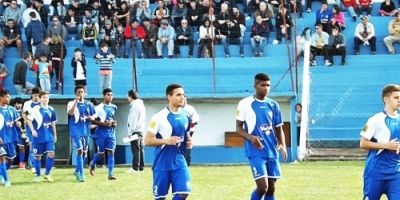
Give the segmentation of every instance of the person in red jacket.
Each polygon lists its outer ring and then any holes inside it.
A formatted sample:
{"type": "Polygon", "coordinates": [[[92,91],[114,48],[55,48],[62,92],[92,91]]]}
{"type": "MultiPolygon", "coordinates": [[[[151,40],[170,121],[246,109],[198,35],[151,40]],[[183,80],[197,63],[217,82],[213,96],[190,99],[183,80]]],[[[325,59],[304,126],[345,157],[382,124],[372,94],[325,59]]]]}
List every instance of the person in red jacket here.
{"type": "Polygon", "coordinates": [[[358,14],[361,16],[365,11],[369,18],[371,15],[373,0],[358,0],[358,10],[357,8],[358,14]]]}
{"type": "Polygon", "coordinates": [[[341,0],[342,5],[344,5],[341,7],[345,7],[348,12],[351,16],[354,22],[355,20],[356,22],[357,13],[356,15],[357,5],[357,1],[355,0],[341,0]]]}
{"type": "Polygon", "coordinates": [[[148,35],[147,34],[143,26],[139,24],[137,20],[133,19],[130,24],[127,25],[124,32],[124,38],[125,42],[124,51],[124,58],[128,58],[129,57],[129,53],[133,46],[134,48],[135,46],[136,53],[136,57],[138,58],[142,58],[143,56],[143,52],[142,43],[146,37],[148,35]]]}

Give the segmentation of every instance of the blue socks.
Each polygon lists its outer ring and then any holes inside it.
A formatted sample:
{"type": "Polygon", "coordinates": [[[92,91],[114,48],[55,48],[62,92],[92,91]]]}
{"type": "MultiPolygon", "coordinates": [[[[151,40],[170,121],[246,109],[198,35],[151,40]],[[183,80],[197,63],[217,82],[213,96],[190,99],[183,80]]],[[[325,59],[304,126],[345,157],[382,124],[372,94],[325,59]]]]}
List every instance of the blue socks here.
{"type": "Polygon", "coordinates": [[[6,170],[9,170],[11,168],[11,164],[13,164],[9,161],[6,161],[5,166],[6,164],[6,170]]]}
{"type": "Polygon", "coordinates": [[[25,159],[25,152],[21,152],[20,150],[19,155],[19,163],[23,163],[25,159]]]}
{"type": "Polygon", "coordinates": [[[108,165],[107,163],[108,169],[108,176],[113,176],[114,162],[114,158],[113,154],[108,154],[108,165]]]}
{"type": "Polygon", "coordinates": [[[33,149],[32,145],[31,144],[28,156],[28,163],[32,166],[30,167],[34,167],[35,163],[35,159],[34,158],[32,149],[33,149]]]}
{"type": "Polygon", "coordinates": [[[258,196],[260,195],[255,191],[257,190],[254,190],[251,195],[251,199],[249,200],[261,200],[262,196],[258,196]]]}
{"type": "Polygon", "coordinates": [[[82,156],[77,154],[76,157],[76,172],[80,175],[84,174],[83,173],[83,158],[82,156]]]}
{"type": "Polygon", "coordinates": [[[91,166],[89,167],[94,168],[96,164],[100,159],[101,155],[102,154],[97,153],[95,155],[94,153],[93,159],[91,163],[91,166]]]}
{"type": "Polygon", "coordinates": [[[264,198],[264,200],[275,200],[274,196],[269,196],[265,195],[264,198]]]}
{"type": "Polygon", "coordinates": [[[54,164],[54,158],[47,157],[45,165],[46,169],[45,170],[45,175],[49,175],[52,168],[54,164]]]}
{"type": "Polygon", "coordinates": [[[175,194],[172,199],[173,200],[185,200],[186,198],[179,197],[181,196],[179,194],[175,194]]]}
{"type": "Polygon", "coordinates": [[[0,174],[4,179],[5,182],[9,181],[8,180],[8,176],[7,172],[6,163],[0,163],[0,174]]]}
{"type": "Polygon", "coordinates": [[[37,177],[41,176],[41,160],[39,160],[35,159],[34,162],[34,166],[36,171],[36,175],[37,177]]]}

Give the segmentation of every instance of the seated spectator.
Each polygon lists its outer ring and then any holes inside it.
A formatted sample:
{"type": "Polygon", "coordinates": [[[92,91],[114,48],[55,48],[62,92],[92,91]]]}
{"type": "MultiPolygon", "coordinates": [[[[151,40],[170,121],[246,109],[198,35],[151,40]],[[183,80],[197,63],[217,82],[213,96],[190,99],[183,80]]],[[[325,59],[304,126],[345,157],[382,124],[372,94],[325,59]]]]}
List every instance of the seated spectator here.
{"type": "Polygon", "coordinates": [[[130,12],[129,6],[128,8],[127,2],[122,1],[120,4],[119,9],[116,10],[116,12],[114,12],[114,21],[117,22],[123,26],[124,28],[129,20],[130,12]]]}
{"type": "Polygon", "coordinates": [[[311,29],[309,27],[305,27],[307,28],[304,28],[301,34],[301,35],[296,36],[296,47],[295,52],[296,56],[295,58],[295,62],[297,62],[302,54],[304,54],[304,47],[305,43],[307,40],[311,35],[311,29]]]}
{"type": "Polygon", "coordinates": [[[164,5],[164,1],[162,0],[157,0],[157,4],[158,6],[154,11],[153,15],[153,19],[152,23],[158,26],[163,19],[167,20],[167,23],[170,17],[170,12],[168,8],[164,5]]]}
{"type": "Polygon", "coordinates": [[[209,57],[213,57],[213,48],[212,48],[215,36],[215,27],[213,26],[211,26],[211,21],[207,18],[206,18],[201,27],[200,25],[199,32],[199,42],[198,53],[198,58],[205,57],[206,57],[207,54],[209,57]],[[205,50],[207,50],[207,53],[205,53],[205,50]]]}
{"type": "Polygon", "coordinates": [[[136,19],[140,22],[138,23],[143,23],[143,22],[145,18],[150,19],[152,18],[152,12],[150,8],[149,9],[148,4],[146,0],[142,0],[139,7],[137,8],[136,13],[136,19]]]}
{"type": "Polygon", "coordinates": [[[398,9],[397,11],[395,3],[391,0],[385,0],[381,3],[379,12],[381,16],[394,16],[397,12],[398,14],[398,9]]]}
{"type": "Polygon", "coordinates": [[[22,44],[20,28],[16,25],[14,20],[13,19],[9,19],[7,22],[6,26],[3,33],[3,40],[0,40],[0,46],[11,47],[15,47],[17,48],[19,57],[22,57],[22,44]]]}
{"type": "Polygon", "coordinates": [[[86,26],[83,28],[82,33],[81,42],[82,50],[84,51],[85,46],[90,47],[95,47],[97,53],[98,49],[97,32],[97,30],[93,23],[89,18],[86,22],[86,26]]]}
{"type": "Polygon", "coordinates": [[[19,8],[17,4],[17,0],[11,0],[10,4],[11,5],[6,8],[5,9],[3,13],[3,18],[6,23],[9,19],[11,19],[18,24],[19,24],[22,16],[22,12],[20,8],[19,8]]]}
{"type": "Polygon", "coordinates": [[[334,27],[338,27],[340,32],[341,32],[346,28],[345,23],[345,18],[343,12],[342,13],[339,6],[335,4],[332,11],[333,14],[331,22],[331,26],[334,27]]]}
{"type": "Polygon", "coordinates": [[[393,43],[400,42],[400,13],[397,13],[394,15],[394,19],[391,20],[388,25],[389,34],[390,35],[384,38],[384,42],[388,50],[389,54],[394,54],[396,53],[394,48],[393,47],[393,43]]]}
{"type": "Polygon", "coordinates": [[[373,0],[358,0],[358,5],[356,6],[358,6],[357,10],[360,17],[361,17],[362,14],[363,16],[364,11],[369,18],[371,15],[373,0]]]}
{"type": "Polygon", "coordinates": [[[84,11],[84,16],[81,17],[81,21],[79,25],[78,26],[78,30],[83,32],[83,29],[87,26],[89,21],[90,21],[90,25],[91,23],[95,28],[97,32],[95,33],[98,34],[100,30],[99,19],[97,17],[93,16],[91,10],[88,9],[90,8],[86,8],[84,11]]]}
{"type": "Polygon", "coordinates": [[[218,29],[227,29],[227,24],[231,17],[229,12],[229,8],[227,3],[222,3],[220,12],[217,16],[217,25],[216,25],[218,29]]]}
{"type": "Polygon", "coordinates": [[[280,43],[282,39],[282,36],[284,36],[286,41],[289,42],[290,42],[291,38],[291,30],[293,25],[292,23],[292,19],[290,15],[287,11],[287,9],[285,6],[281,6],[281,7],[278,14],[277,14],[275,22],[276,24],[276,38],[273,42],[275,45],[280,43]]]}
{"type": "Polygon", "coordinates": [[[158,39],[156,43],[157,52],[157,56],[160,58],[164,57],[163,56],[163,49],[166,45],[167,46],[168,52],[168,56],[169,58],[173,58],[174,44],[175,31],[173,27],[169,25],[168,21],[165,19],[164,18],[161,22],[161,24],[158,30],[158,39]]]}
{"type": "Polygon", "coordinates": [[[158,35],[158,27],[155,25],[150,23],[150,19],[149,18],[145,18],[143,22],[143,26],[145,30],[146,34],[146,36],[143,42],[142,41],[144,52],[144,57],[147,58],[155,58],[157,53],[156,52],[156,43],[158,35]]]}
{"type": "Polygon", "coordinates": [[[238,7],[233,5],[232,10],[231,20],[233,20],[235,24],[238,24],[240,28],[241,32],[241,37],[244,37],[244,34],[246,30],[245,20],[246,21],[244,14],[240,12],[238,7]]]}
{"type": "Polygon", "coordinates": [[[191,27],[189,26],[188,25],[188,20],[184,19],[182,19],[181,22],[181,26],[177,27],[176,30],[176,38],[174,43],[175,50],[175,54],[178,59],[180,56],[180,46],[183,45],[188,45],[189,47],[189,58],[193,57],[194,42],[193,39],[193,31],[191,27]]]}
{"type": "Polygon", "coordinates": [[[225,55],[225,57],[229,57],[231,56],[230,54],[229,45],[232,44],[239,45],[240,47],[239,54],[240,52],[240,57],[244,57],[244,50],[243,43],[243,39],[241,36],[239,24],[234,23],[232,20],[228,20],[227,23],[227,29],[224,29],[220,30],[221,35],[222,37],[221,38],[224,49],[225,55]]]}
{"type": "Polygon", "coordinates": [[[75,86],[80,85],[84,86],[86,91],[87,80],[86,71],[86,61],[85,56],[79,48],[76,48],[74,51],[74,56],[71,61],[71,66],[73,69],[73,76],[75,84],[75,86]]]}
{"type": "Polygon", "coordinates": [[[109,51],[107,43],[101,43],[101,47],[99,52],[97,52],[95,56],[96,60],[96,63],[99,64],[99,72],[100,88],[100,92],[107,88],[112,88],[112,64],[115,63],[115,56],[109,51]]]}
{"type": "Polygon", "coordinates": [[[325,63],[326,63],[330,62],[327,59],[326,52],[326,48],[328,44],[329,38],[329,34],[323,31],[322,26],[323,28],[322,24],[317,24],[316,27],[316,32],[312,34],[310,41],[311,42],[310,49],[311,65],[314,66],[316,65],[316,56],[319,55],[323,55],[324,57],[325,63]]]}
{"type": "Polygon", "coordinates": [[[133,19],[129,25],[125,28],[124,35],[124,39],[125,43],[124,48],[124,58],[128,58],[129,56],[129,51],[134,47],[136,54],[135,54],[138,58],[142,58],[143,56],[143,50],[142,43],[145,39],[147,35],[145,28],[141,25],[139,23],[136,19],[133,19]]]}
{"type": "Polygon", "coordinates": [[[334,64],[333,59],[333,55],[341,55],[341,64],[344,65],[345,65],[346,61],[346,54],[345,39],[342,33],[340,33],[339,28],[335,26],[333,27],[332,28],[332,33],[329,37],[329,39],[326,51],[328,61],[325,65],[330,66],[334,64]]]}
{"type": "Polygon", "coordinates": [[[4,85],[5,79],[8,75],[8,71],[7,66],[2,62],[4,61],[0,62],[0,90],[3,90],[4,89],[4,85]]]}
{"type": "Polygon", "coordinates": [[[289,13],[298,13],[300,18],[303,18],[303,6],[300,0],[289,0],[288,5],[289,13]]]}
{"type": "Polygon", "coordinates": [[[48,15],[51,19],[54,16],[66,16],[67,12],[67,10],[65,6],[64,5],[64,1],[60,0],[52,0],[48,8],[49,12],[48,11],[48,15]]]}
{"type": "Polygon", "coordinates": [[[182,19],[186,19],[187,17],[187,11],[188,11],[184,0],[179,0],[177,6],[174,7],[171,14],[171,22],[175,28],[178,27],[182,19]]]}
{"type": "Polygon", "coordinates": [[[279,11],[279,7],[281,3],[279,0],[270,0],[266,1],[268,2],[268,7],[271,8],[272,11],[272,15],[275,16],[276,16],[279,11]]]}
{"type": "Polygon", "coordinates": [[[118,33],[111,20],[106,20],[105,23],[104,27],[101,28],[98,39],[99,39],[100,43],[107,43],[108,46],[112,48],[111,49],[112,54],[117,55],[116,44],[116,38],[118,33]]]}
{"type": "Polygon", "coordinates": [[[55,74],[56,80],[56,90],[61,89],[61,88],[63,81],[63,74],[62,63],[65,58],[67,54],[67,50],[65,46],[65,45],[62,44],[62,40],[60,36],[56,35],[52,36],[51,41],[49,47],[51,55],[52,68],[51,79],[55,74]]]}
{"type": "MultiPolygon", "coordinates": [[[[214,6],[215,8],[214,2],[213,4],[211,0],[203,0],[198,3],[200,3],[199,5],[202,11],[202,26],[203,24],[205,19],[208,18],[212,21],[215,21],[215,18],[211,18],[210,16],[210,13],[214,11],[214,6]]],[[[211,14],[212,16],[213,14],[213,13],[211,14]]]]}
{"type": "Polygon", "coordinates": [[[327,2],[322,2],[321,7],[320,9],[316,11],[316,23],[314,24],[321,24],[323,28],[323,31],[329,34],[331,32],[330,27],[331,27],[332,11],[328,9],[328,5],[327,2]]]}
{"type": "Polygon", "coordinates": [[[46,29],[45,27],[37,17],[34,11],[30,13],[31,20],[28,24],[26,30],[26,34],[28,50],[34,54],[36,49],[36,46],[42,43],[44,36],[45,38],[46,33],[46,29]]]}
{"type": "Polygon", "coordinates": [[[265,23],[268,24],[270,32],[274,31],[274,27],[272,23],[273,12],[268,9],[267,4],[265,1],[261,1],[259,5],[260,6],[258,10],[253,15],[254,18],[259,15],[260,15],[265,23]]]}
{"type": "Polygon", "coordinates": [[[196,1],[197,0],[190,0],[187,13],[187,19],[190,27],[191,27],[195,30],[193,31],[197,31],[202,22],[202,17],[203,15],[201,7],[200,7],[196,1]]]}
{"type": "MultiPolygon", "coordinates": [[[[342,7],[346,9],[352,18],[353,21],[356,21],[357,16],[356,12],[357,6],[357,0],[341,0],[342,7]]],[[[333,10],[335,13],[335,8],[333,10]]],[[[339,10],[340,12],[340,8],[339,6],[339,10]]],[[[336,11],[337,13],[337,10],[336,11]]]]}
{"type": "Polygon", "coordinates": [[[27,69],[30,68],[30,64],[32,60],[32,56],[30,52],[25,52],[23,55],[23,60],[17,63],[16,63],[13,76],[13,80],[14,86],[18,95],[25,94],[29,94],[31,90],[36,86],[26,80],[27,76],[27,69]]]}
{"type": "Polygon", "coordinates": [[[259,56],[263,56],[264,50],[264,48],[268,41],[269,35],[269,29],[267,24],[263,21],[261,16],[257,16],[256,19],[256,21],[252,27],[251,36],[251,42],[253,54],[253,56],[257,57],[259,56]]]}
{"type": "Polygon", "coordinates": [[[43,0],[35,0],[34,2],[34,6],[36,10],[39,14],[39,16],[41,20],[41,21],[45,27],[46,29],[48,26],[48,12],[46,8],[45,8],[43,4],[43,0]]]}
{"type": "Polygon", "coordinates": [[[371,55],[376,53],[376,41],[374,25],[373,24],[369,22],[369,18],[366,16],[362,16],[361,18],[362,22],[357,25],[355,29],[354,46],[354,51],[357,56],[359,54],[360,44],[364,44],[364,46],[370,46],[371,51],[371,55]]]}
{"type": "MultiPolygon", "coordinates": [[[[69,7],[67,16],[64,17],[64,23],[68,34],[74,34],[79,35],[80,31],[78,28],[79,19],[77,15],[76,14],[75,10],[69,7]]],[[[78,35],[76,38],[79,37],[78,35]]]]}
{"type": "Polygon", "coordinates": [[[64,40],[65,40],[68,34],[66,27],[61,23],[59,17],[57,16],[53,16],[52,18],[52,22],[51,26],[48,27],[47,31],[47,35],[51,37],[55,36],[59,36],[64,40]]]}
{"type": "MultiPolygon", "coordinates": [[[[247,11],[248,15],[251,15],[255,13],[259,8],[259,6],[262,1],[263,0],[251,0],[249,1],[248,2],[247,7],[247,11]]],[[[254,14],[252,17],[255,18],[254,14]]]]}

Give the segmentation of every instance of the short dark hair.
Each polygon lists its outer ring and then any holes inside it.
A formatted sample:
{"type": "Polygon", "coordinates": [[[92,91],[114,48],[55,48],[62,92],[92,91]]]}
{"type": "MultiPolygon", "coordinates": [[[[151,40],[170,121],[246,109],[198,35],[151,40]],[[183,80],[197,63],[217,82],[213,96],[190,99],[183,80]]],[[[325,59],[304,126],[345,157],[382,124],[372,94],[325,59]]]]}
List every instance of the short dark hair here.
{"type": "Polygon", "coordinates": [[[36,13],[34,12],[30,12],[29,15],[31,18],[36,18],[36,13]]]}
{"type": "Polygon", "coordinates": [[[24,52],[23,55],[23,59],[27,59],[33,55],[28,51],[26,52],[24,52]]]}
{"type": "Polygon", "coordinates": [[[15,99],[14,97],[13,104],[13,105],[18,104],[23,104],[23,99],[20,97],[16,97],[15,99]]]}
{"type": "Polygon", "coordinates": [[[257,81],[270,81],[270,77],[266,74],[264,73],[259,73],[255,75],[254,80],[257,81]]]}
{"type": "Polygon", "coordinates": [[[34,87],[31,91],[32,94],[40,94],[41,90],[41,88],[39,87],[34,87]]]}
{"type": "Polygon", "coordinates": [[[41,91],[39,94],[39,98],[40,98],[44,95],[49,95],[49,92],[45,91],[41,91]]]}
{"type": "Polygon", "coordinates": [[[77,85],[76,87],[75,85],[74,93],[76,93],[78,89],[82,89],[85,90],[85,87],[82,85],[77,85]]]}
{"type": "Polygon", "coordinates": [[[4,89],[0,90],[0,97],[5,97],[3,96],[9,95],[9,91],[7,89],[4,89]]]}
{"type": "Polygon", "coordinates": [[[178,88],[183,88],[183,86],[179,84],[171,84],[167,86],[166,91],[166,96],[171,95],[172,95],[174,90],[178,88]]]}
{"type": "Polygon", "coordinates": [[[128,96],[132,98],[133,99],[139,99],[139,95],[138,95],[137,91],[131,90],[128,91],[128,96]]]}
{"type": "Polygon", "coordinates": [[[91,98],[90,101],[94,106],[96,106],[100,104],[98,100],[94,98],[91,98]]]}
{"type": "Polygon", "coordinates": [[[113,92],[112,91],[112,89],[108,88],[107,88],[105,89],[104,89],[102,93],[104,97],[107,93],[113,92]]]}
{"type": "Polygon", "coordinates": [[[392,95],[390,94],[394,92],[399,92],[400,90],[400,85],[394,84],[390,84],[385,86],[384,87],[382,91],[382,100],[385,97],[390,96],[388,95],[392,95]]]}

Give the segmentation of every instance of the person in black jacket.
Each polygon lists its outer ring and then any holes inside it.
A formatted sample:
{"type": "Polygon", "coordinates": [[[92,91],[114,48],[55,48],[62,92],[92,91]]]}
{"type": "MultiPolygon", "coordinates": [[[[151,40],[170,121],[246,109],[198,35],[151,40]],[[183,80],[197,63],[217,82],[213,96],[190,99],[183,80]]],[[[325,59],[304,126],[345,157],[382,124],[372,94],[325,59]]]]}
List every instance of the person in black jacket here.
{"type": "Polygon", "coordinates": [[[17,92],[17,94],[29,94],[30,90],[35,87],[35,85],[27,81],[26,80],[26,76],[28,65],[31,63],[32,59],[32,54],[29,52],[25,52],[23,55],[23,60],[17,63],[15,66],[13,77],[13,80],[14,86],[17,92]]]}
{"type": "Polygon", "coordinates": [[[327,58],[329,62],[326,63],[327,66],[330,66],[334,64],[333,59],[333,55],[341,55],[341,64],[345,66],[346,52],[345,39],[342,33],[340,33],[339,28],[338,26],[332,26],[332,34],[329,36],[328,43],[326,50],[326,52],[327,58]]]}
{"type": "Polygon", "coordinates": [[[240,48],[239,52],[241,57],[244,57],[243,38],[242,40],[239,24],[235,23],[231,20],[228,20],[226,24],[227,24],[227,29],[221,29],[220,32],[227,37],[223,38],[222,37],[222,42],[224,49],[225,53],[225,57],[230,57],[229,44],[235,44],[240,46],[240,48]]]}
{"type": "Polygon", "coordinates": [[[66,56],[67,52],[66,48],[62,41],[61,36],[57,35],[54,35],[51,40],[51,42],[49,45],[50,52],[52,64],[53,71],[50,76],[53,76],[55,71],[56,81],[56,89],[60,89],[62,85],[63,71],[63,62],[66,56]]]}
{"type": "Polygon", "coordinates": [[[84,86],[85,87],[85,91],[87,91],[86,88],[87,83],[86,80],[87,79],[86,72],[86,62],[85,55],[83,54],[81,49],[77,48],[74,51],[74,56],[71,61],[71,66],[73,69],[73,75],[75,82],[75,86],[80,85],[84,86]]]}
{"type": "Polygon", "coordinates": [[[269,36],[269,32],[270,32],[268,24],[267,24],[263,21],[261,16],[257,16],[256,19],[256,23],[252,26],[251,35],[251,43],[253,52],[253,56],[257,57],[258,56],[263,56],[264,50],[264,48],[268,41],[269,36]]]}
{"type": "Polygon", "coordinates": [[[283,35],[287,41],[290,41],[291,39],[292,19],[290,15],[287,11],[287,9],[285,6],[281,6],[279,10],[279,14],[276,15],[276,24],[275,22],[276,28],[276,40],[274,40],[273,44],[278,44],[281,42],[282,38],[283,35]]]}
{"type": "Polygon", "coordinates": [[[193,39],[193,31],[191,27],[189,26],[188,25],[188,20],[184,19],[182,19],[181,22],[181,26],[177,27],[176,32],[176,36],[174,48],[175,48],[175,53],[176,57],[180,58],[180,48],[179,50],[180,45],[189,45],[189,57],[191,58],[193,55],[194,42],[193,39]]]}

